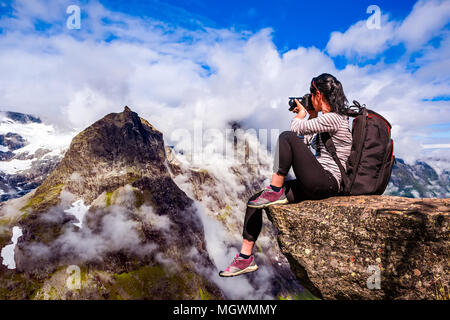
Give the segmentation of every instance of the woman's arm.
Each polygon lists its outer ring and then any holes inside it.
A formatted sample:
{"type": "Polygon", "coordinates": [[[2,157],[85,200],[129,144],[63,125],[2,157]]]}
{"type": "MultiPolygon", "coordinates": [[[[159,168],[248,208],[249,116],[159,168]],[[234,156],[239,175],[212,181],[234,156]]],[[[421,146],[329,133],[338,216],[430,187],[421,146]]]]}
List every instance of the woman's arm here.
{"type": "MultiPolygon", "coordinates": [[[[296,117],[293,119],[305,120],[306,115],[309,114],[309,119],[316,118],[318,114],[315,110],[307,110],[301,105],[297,99],[293,100],[296,102],[297,106],[292,112],[297,113],[296,117]]],[[[315,135],[313,134],[305,134],[307,135],[303,135],[303,140],[306,145],[310,146],[313,140],[315,135]]],[[[293,131],[292,120],[291,123],[291,131],[296,132],[295,128],[293,131]]]]}
{"type": "Polygon", "coordinates": [[[330,112],[318,117],[307,120],[304,118],[295,117],[295,118],[291,120],[290,130],[300,135],[310,135],[318,133],[326,132],[335,133],[338,129],[340,125],[340,116],[336,113],[330,112]]]}

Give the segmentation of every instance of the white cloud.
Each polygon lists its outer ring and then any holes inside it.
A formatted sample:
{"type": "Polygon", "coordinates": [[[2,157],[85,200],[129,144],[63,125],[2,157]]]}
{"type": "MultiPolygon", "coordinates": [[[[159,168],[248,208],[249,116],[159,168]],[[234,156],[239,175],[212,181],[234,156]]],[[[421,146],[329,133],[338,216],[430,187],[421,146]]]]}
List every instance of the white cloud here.
{"type": "Polygon", "coordinates": [[[336,31],[331,33],[330,39],[327,45],[327,50],[330,55],[334,56],[343,55],[349,58],[361,57],[368,58],[372,58],[386,50],[389,46],[389,42],[393,39],[396,27],[396,23],[389,20],[388,15],[381,15],[381,29],[370,29],[367,27],[366,20],[362,20],[353,25],[346,31],[344,33],[336,31]]]}
{"type": "Polygon", "coordinates": [[[419,49],[432,38],[441,34],[444,26],[450,23],[450,2],[447,0],[421,0],[416,3],[412,11],[401,24],[396,32],[396,37],[399,42],[404,42],[410,50],[419,49]]]}
{"type": "MultiPolygon", "coordinates": [[[[143,256],[150,254],[158,247],[155,243],[144,243],[139,228],[139,222],[131,219],[125,208],[113,205],[109,208],[108,214],[104,215],[99,222],[98,229],[101,231],[94,231],[88,227],[79,228],[71,228],[65,225],[63,229],[63,233],[51,244],[47,245],[40,243],[34,243],[25,248],[26,251],[32,253],[33,258],[42,259],[47,259],[56,254],[74,259],[73,262],[96,261],[102,261],[105,255],[111,252],[116,252],[122,250],[143,256]]],[[[61,210],[62,206],[55,206],[42,216],[43,220],[63,223],[62,222],[66,215],[61,210]]]]}
{"type": "Polygon", "coordinates": [[[344,32],[333,32],[327,45],[327,50],[330,55],[335,56],[342,55],[348,58],[359,58],[367,59],[373,58],[382,53],[391,46],[403,43],[409,52],[421,49],[430,40],[445,33],[443,29],[450,21],[450,2],[445,0],[421,0],[416,3],[413,9],[407,17],[402,21],[395,21],[390,19],[389,15],[385,14],[381,15],[381,28],[377,29],[369,29],[366,23],[368,20],[362,20],[352,25],[349,29],[344,32]]]}
{"type": "Polygon", "coordinates": [[[142,221],[146,223],[148,223],[153,227],[158,230],[161,230],[165,232],[169,232],[171,227],[172,223],[169,217],[164,215],[159,215],[154,212],[154,207],[143,204],[138,210],[138,215],[142,215],[143,219],[142,221]]]}
{"type": "MultiPolygon", "coordinates": [[[[401,61],[394,65],[386,65],[382,62],[370,66],[360,67],[349,65],[343,70],[337,70],[331,58],[317,48],[297,48],[280,55],[272,40],[272,29],[264,29],[254,34],[221,29],[205,28],[194,31],[172,26],[149,19],[143,19],[108,10],[94,0],[81,7],[87,16],[83,18],[81,30],[56,29],[51,36],[18,28],[7,29],[0,37],[0,101],[3,106],[10,106],[15,110],[41,115],[44,119],[66,127],[82,129],[109,112],[121,112],[124,105],[128,105],[164,133],[166,142],[175,145],[178,141],[170,141],[171,134],[181,127],[192,131],[196,122],[201,121],[204,130],[211,128],[224,129],[230,120],[242,121],[245,127],[286,130],[293,115],[288,112],[287,97],[306,93],[311,78],[323,72],[335,74],[342,82],[350,101],[356,99],[386,116],[394,126],[393,135],[397,141],[396,152],[399,156],[410,155],[409,141],[415,141],[415,136],[426,135],[424,126],[450,121],[449,108],[441,101],[423,101],[449,93],[448,74],[439,64],[448,62],[448,48],[448,34],[444,33],[441,48],[424,47],[422,56],[416,59],[413,72],[408,61],[401,61]],[[111,42],[102,41],[110,33],[119,38],[111,42]],[[111,23],[101,23],[106,17],[111,23]],[[439,74],[433,79],[434,70],[439,74]]],[[[370,30],[360,21],[343,34],[332,33],[328,47],[330,53],[361,54],[374,55],[387,48],[400,24],[383,15],[384,30],[370,30]],[[355,47],[359,38],[364,38],[359,47],[355,47]]],[[[33,14],[45,19],[39,8],[24,7],[17,15],[19,20],[34,21],[33,14]]],[[[435,2],[420,2],[409,16],[416,16],[435,2]]],[[[52,21],[59,17],[51,11],[46,19],[52,21]]],[[[5,25],[9,18],[1,18],[0,25],[5,25]]],[[[60,20],[65,21],[65,10],[60,20]]],[[[417,156],[422,152],[418,147],[417,156]]]]}
{"type": "Polygon", "coordinates": [[[436,96],[441,95],[448,95],[448,84],[450,81],[450,73],[447,71],[450,70],[450,31],[447,30],[442,33],[442,39],[438,48],[431,45],[426,46],[422,51],[423,55],[415,60],[415,64],[419,69],[415,72],[415,76],[422,81],[435,84],[435,89],[439,88],[440,93],[432,93],[436,96]]]}

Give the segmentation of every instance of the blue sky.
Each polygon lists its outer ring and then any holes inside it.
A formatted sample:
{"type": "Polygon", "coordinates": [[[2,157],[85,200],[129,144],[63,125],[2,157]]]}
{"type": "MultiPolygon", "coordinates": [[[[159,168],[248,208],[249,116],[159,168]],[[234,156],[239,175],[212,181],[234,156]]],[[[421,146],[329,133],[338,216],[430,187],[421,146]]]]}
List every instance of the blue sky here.
{"type": "Polygon", "coordinates": [[[211,1],[190,0],[182,1],[171,0],[163,1],[141,1],[137,0],[123,1],[110,1],[104,0],[100,2],[112,10],[124,12],[135,16],[147,16],[194,28],[200,25],[218,28],[234,28],[238,30],[249,30],[254,32],[263,28],[269,27],[274,30],[274,42],[279,50],[284,51],[302,46],[314,46],[325,50],[331,31],[339,31],[343,32],[356,21],[369,18],[366,9],[373,4],[377,4],[383,12],[388,13],[393,19],[402,19],[408,15],[416,1],[412,0],[392,1],[355,0],[339,1],[328,0],[320,1],[291,1],[287,0],[271,1],[251,0],[211,1]],[[194,23],[184,20],[187,15],[196,21],[194,23]],[[182,20],[180,14],[185,14],[182,20]]]}
{"type": "Polygon", "coordinates": [[[431,150],[443,155],[450,150],[450,109],[448,103],[450,95],[450,2],[445,0],[359,1],[206,1],[194,0],[178,1],[34,0],[0,0],[0,107],[37,114],[45,119],[65,126],[83,128],[112,110],[118,111],[127,103],[164,132],[174,132],[177,123],[184,123],[189,130],[199,118],[210,128],[224,128],[229,121],[239,121],[249,128],[286,129],[291,117],[286,111],[286,97],[303,94],[311,78],[323,72],[333,73],[340,80],[350,101],[354,99],[364,103],[390,120],[398,154],[404,158],[416,158],[431,150]],[[66,29],[67,6],[77,4],[81,11],[81,30],[66,29]],[[381,9],[380,29],[369,29],[367,8],[374,4],[381,9]]]}
{"type": "MultiPolygon", "coordinates": [[[[367,14],[367,8],[371,5],[375,4],[379,6],[383,14],[389,15],[391,19],[402,20],[410,13],[416,1],[412,0],[392,1],[355,0],[351,1],[291,1],[287,0],[275,1],[259,1],[255,0],[241,1],[202,1],[198,0],[178,1],[174,0],[160,1],[145,1],[133,0],[124,2],[102,0],[102,4],[111,9],[136,16],[146,16],[193,29],[207,27],[241,30],[248,30],[254,32],[267,27],[273,29],[273,41],[279,52],[285,52],[300,46],[309,47],[313,46],[325,50],[332,31],[345,32],[355,21],[367,19],[371,14],[367,14]]],[[[382,57],[387,63],[395,63],[405,52],[404,46],[398,45],[392,47],[381,56],[368,59],[360,59],[351,62],[361,65],[378,62],[382,57]]],[[[344,68],[349,60],[342,56],[333,57],[338,68],[344,68]]],[[[439,43],[439,38],[434,38],[429,41],[439,43]]]]}
{"type": "MultiPolygon", "coordinates": [[[[332,30],[344,32],[356,21],[366,19],[372,14],[367,14],[367,8],[371,5],[376,3],[372,0],[344,1],[291,1],[287,0],[275,1],[259,1],[255,0],[239,1],[205,1],[195,0],[179,1],[175,0],[157,1],[153,0],[145,1],[134,0],[128,1],[112,1],[102,0],[102,4],[109,9],[126,13],[133,16],[144,16],[156,19],[195,30],[206,27],[240,30],[247,30],[253,32],[266,28],[273,29],[273,41],[279,52],[285,52],[300,46],[307,47],[313,46],[325,50],[332,30]]],[[[403,0],[401,1],[377,1],[376,5],[380,7],[382,14],[388,14],[393,20],[402,20],[410,13],[416,1],[412,0],[403,0]]],[[[392,47],[381,56],[368,59],[359,59],[351,62],[362,66],[369,63],[375,63],[382,58],[389,63],[395,63],[405,52],[404,46],[398,45],[392,47]]],[[[348,58],[341,56],[333,57],[337,67],[344,69],[348,62],[348,58]]],[[[432,39],[438,42],[440,39],[432,39]]]]}
{"type": "MultiPolygon", "coordinates": [[[[111,0],[98,0],[102,5],[113,11],[124,13],[130,16],[160,20],[175,26],[196,30],[207,27],[256,32],[264,28],[269,28],[273,30],[272,38],[277,50],[281,53],[300,46],[307,47],[313,46],[325,51],[331,32],[336,31],[345,32],[355,21],[367,19],[371,15],[366,12],[370,5],[375,4],[380,7],[382,14],[387,14],[391,20],[402,20],[409,14],[417,1],[413,0],[391,1],[356,0],[350,1],[300,1],[282,0],[278,1],[236,0],[229,1],[173,0],[131,0],[127,1],[111,0]]],[[[405,52],[404,46],[400,44],[391,47],[378,57],[361,57],[350,62],[360,65],[377,62],[382,58],[389,63],[395,63],[405,52]]],[[[0,8],[0,15],[14,15],[13,0],[2,1],[0,8]]],[[[40,19],[35,22],[35,29],[44,31],[52,27],[52,23],[40,19]]],[[[334,61],[339,68],[344,68],[350,61],[344,56],[333,56],[334,61]]],[[[70,4],[76,4],[82,7],[90,1],[83,0],[79,1],[61,1],[70,4]]],[[[439,45],[440,38],[436,37],[429,40],[431,44],[439,45]]],[[[420,53],[410,57],[412,63],[420,53]]]]}

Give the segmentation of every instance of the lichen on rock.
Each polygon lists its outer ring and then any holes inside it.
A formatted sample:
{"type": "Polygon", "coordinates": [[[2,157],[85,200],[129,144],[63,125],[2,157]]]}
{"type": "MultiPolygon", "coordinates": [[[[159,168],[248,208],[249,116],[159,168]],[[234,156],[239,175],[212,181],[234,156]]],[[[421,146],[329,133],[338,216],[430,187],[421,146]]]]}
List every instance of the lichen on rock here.
{"type": "Polygon", "coordinates": [[[355,197],[334,197],[322,200],[309,200],[294,204],[272,206],[267,209],[268,216],[278,231],[278,242],[282,252],[287,258],[298,280],[315,295],[327,299],[449,299],[450,268],[449,264],[450,234],[449,227],[450,199],[412,199],[388,196],[357,196],[355,197]],[[379,272],[379,286],[377,287],[377,272],[379,272]]]}

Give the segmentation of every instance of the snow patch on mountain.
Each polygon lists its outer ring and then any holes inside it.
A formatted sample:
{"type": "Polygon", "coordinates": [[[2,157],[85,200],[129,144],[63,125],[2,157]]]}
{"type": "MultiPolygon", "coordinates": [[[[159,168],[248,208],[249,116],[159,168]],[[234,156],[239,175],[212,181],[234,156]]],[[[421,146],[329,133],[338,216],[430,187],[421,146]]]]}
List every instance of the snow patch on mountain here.
{"type": "Polygon", "coordinates": [[[74,223],[74,225],[79,227],[81,229],[82,227],[83,219],[85,215],[88,211],[90,207],[84,204],[84,200],[80,199],[72,203],[71,208],[64,210],[64,212],[71,214],[75,216],[79,222],[78,223],[74,223]]]}
{"type": "Polygon", "coordinates": [[[17,174],[17,173],[31,168],[31,165],[33,160],[29,159],[22,160],[16,159],[11,159],[13,160],[5,161],[1,161],[0,164],[0,171],[6,174],[11,174],[9,175],[17,174]]]}
{"type": "Polygon", "coordinates": [[[3,265],[7,266],[8,269],[15,269],[16,265],[14,255],[14,251],[17,244],[18,239],[23,235],[22,230],[19,226],[14,226],[12,232],[13,230],[13,235],[11,239],[12,244],[10,244],[4,247],[1,251],[1,256],[3,259],[3,265]]]}
{"type": "Polygon", "coordinates": [[[72,139],[77,133],[76,131],[68,132],[61,132],[52,125],[43,123],[40,119],[34,116],[16,112],[4,111],[0,111],[0,201],[5,201],[23,196],[40,185],[50,172],[55,168],[62,158],[72,139]]]}
{"type": "Polygon", "coordinates": [[[78,132],[73,132],[65,133],[56,131],[53,125],[46,124],[41,122],[33,122],[23,123],[19,121],[15,121],[6,117],[5,112],[0,119],[0,135],[6,135],[9,133],[15,133],[22,137],[26,142],[25,146],[15,150],[11,150],[6,146],[1,146],[1,151],[5,152],[10,151],[15,154],[16,158],[9,161],[0,161],[0,171],[9,174],[15,174],[21,171],[26,170],[31,168],[32,161],[35,160],[33,156],[39,149],[48,150],[44,157],[61,156],[70,144],[72,139],[78,132]],[[32,159],[27,159],[30,155],[32,159]],[[17,157],[18,155],[22,155],[22,157],[17,157]]]}

